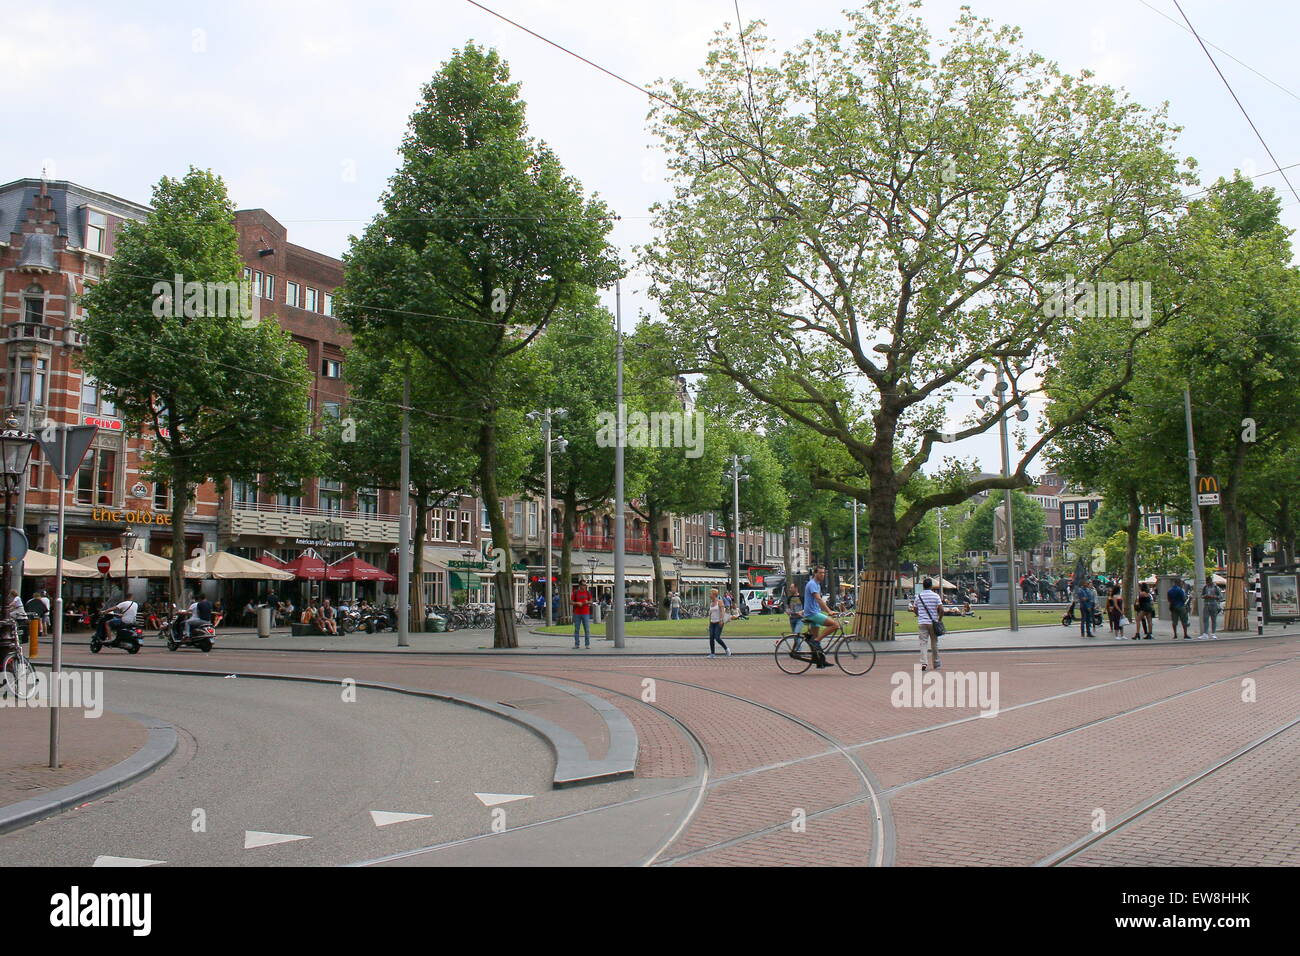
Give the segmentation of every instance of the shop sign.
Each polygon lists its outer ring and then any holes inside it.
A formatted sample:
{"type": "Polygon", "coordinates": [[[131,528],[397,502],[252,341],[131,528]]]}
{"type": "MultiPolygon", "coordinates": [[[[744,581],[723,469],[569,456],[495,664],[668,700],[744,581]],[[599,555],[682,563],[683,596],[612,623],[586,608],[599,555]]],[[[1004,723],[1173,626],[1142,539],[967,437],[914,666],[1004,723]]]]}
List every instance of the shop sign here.
{"type": "Polygon", "coordinates": [[[487,568],[487,562],[477,561],[451,560],[446,563],[448,568],[481,570],[487,568]]]}
{"type": "Polygon", "coordinates": [[[172,516],[168,513],[155,512],[148,509],[129,509],[129,510],[101,508],[92,508],[91,520],[115,523],[172,525],[172,516]]]}
{"type": "Polygon", "coordinates": [[[345,535],[345,527],[342,522],[320,521],[309,522],[309,534],[310,538],[327,539],[342,539],[345,535]]]}
{"type": "Polygon", "coordinates": [[[294,541],[295,545],[332,548],[342,548],[355,549],[357,545],[355,541],[349,540],[332,540],[324,538],[296,538],[294,541]]]}
{"type": "Polygon", "coordinates": [[[148,497],[148,486],[143,482],[137,482],[132,487],[132,495],[136,498],[143,499],[148,497]]]}
{"type": "Polygon", "coordinates": [[[121,420],[104,418],[92,416],[85,416],[82,423],[86,425],[91,425],[108,430],[119,431],[123,430],[123,424],[121,420]]]}

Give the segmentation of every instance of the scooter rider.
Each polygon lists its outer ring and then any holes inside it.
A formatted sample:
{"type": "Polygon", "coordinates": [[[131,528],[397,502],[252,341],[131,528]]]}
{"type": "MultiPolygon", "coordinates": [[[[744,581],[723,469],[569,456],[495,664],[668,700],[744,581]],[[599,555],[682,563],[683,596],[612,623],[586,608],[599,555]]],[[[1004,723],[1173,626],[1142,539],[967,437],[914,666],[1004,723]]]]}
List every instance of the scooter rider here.
{"type": "Polygon", "coordinates": [[[194,601],[189,608],[190,617],[184,622],[185,626],[184,635],[185,639],[189,639],[192,635],[194,625],[203,623],[212,624],[213,605],[207,598],[196,592],[194,601]]]}
{"type": "Polygon", "coordinates": [[[110,626],[114,632],[111,640],[116,640],[117,632],[124,628],[134,626],[138,611],[138,604],[128,596],[123,601],[111,608],[106,610],[99,621],[97,638],[103,643],[111,642],[107,633],[110,626]]]}

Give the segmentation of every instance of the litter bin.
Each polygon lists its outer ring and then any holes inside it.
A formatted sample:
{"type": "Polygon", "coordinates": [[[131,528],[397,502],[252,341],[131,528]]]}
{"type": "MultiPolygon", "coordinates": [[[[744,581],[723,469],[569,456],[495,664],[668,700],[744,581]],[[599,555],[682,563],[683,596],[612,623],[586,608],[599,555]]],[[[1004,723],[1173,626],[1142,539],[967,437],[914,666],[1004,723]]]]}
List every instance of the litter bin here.
{"type": "Polygon", "coordinates": [[[272,608],[269,606],[262,606],[257,609],[257,636],[260,638],[269,638],[271,635],[272,621],[272,608]]]}
{"type": "Polygon", "coordinates": [[[597,601],[593,601],[590,606],[591,608],[591,624],[597,624],[601,623],[602,617],[601,610],[601,604],[597,601]]]}
{"type": "Polygon", "coordinates": [[[441,617],[435,616],[430,616],[425,618],[424,627],[424,632],[441,632],[445,631],[445,623],[441,617]]]}

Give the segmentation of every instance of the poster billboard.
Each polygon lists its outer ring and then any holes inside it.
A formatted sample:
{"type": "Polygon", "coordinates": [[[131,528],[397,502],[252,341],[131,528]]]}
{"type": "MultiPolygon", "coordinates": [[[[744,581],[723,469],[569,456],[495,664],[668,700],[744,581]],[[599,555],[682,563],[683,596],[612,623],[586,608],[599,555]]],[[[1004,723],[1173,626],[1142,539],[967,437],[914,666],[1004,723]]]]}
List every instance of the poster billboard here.
{"type": "Polygon", "coordinates": [[[1300,576],[1295,573],[1275,573],[1264,575],[1264,590],[1265,616],[1267,621],[1300,619],[1300,576]]]}

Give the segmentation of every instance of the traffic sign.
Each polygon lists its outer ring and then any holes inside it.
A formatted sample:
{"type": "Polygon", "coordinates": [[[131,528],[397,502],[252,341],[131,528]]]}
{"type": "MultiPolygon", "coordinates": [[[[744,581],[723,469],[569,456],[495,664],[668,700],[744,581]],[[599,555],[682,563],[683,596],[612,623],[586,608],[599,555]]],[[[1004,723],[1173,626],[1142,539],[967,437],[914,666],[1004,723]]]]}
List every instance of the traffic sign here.
{"type": "Polygon", "coordinates": [[[1198,501],[1198,506],[1211,506],[1220,504],[1220,494],[1216,493],[1202,493],[1197,495],[1198,501]]]}
{"type": "Polygon", "coordinates": [[[60,426],[49,424],[38,431],[38,438],[43,454],[57,476],[64,480],[71,479],[78,469],[90,445],[97,430],[96,425],[60,426]],[[65,462],[64,454],[65,443],[67,453],[65,462]]]}
{"type": "Polygon", "coordinates": [[[97,561],[97,567],[100,573],[107,575],[110,572],[111,564],[110,560],[107,555],[101,555],[97,561]]]}
{"type": "Polygon", "coordinates": [[[15,527],[6,527],[8,541],[9,563],[21,562],[29,549],[28,539],[24,531],[15,527]]]}

